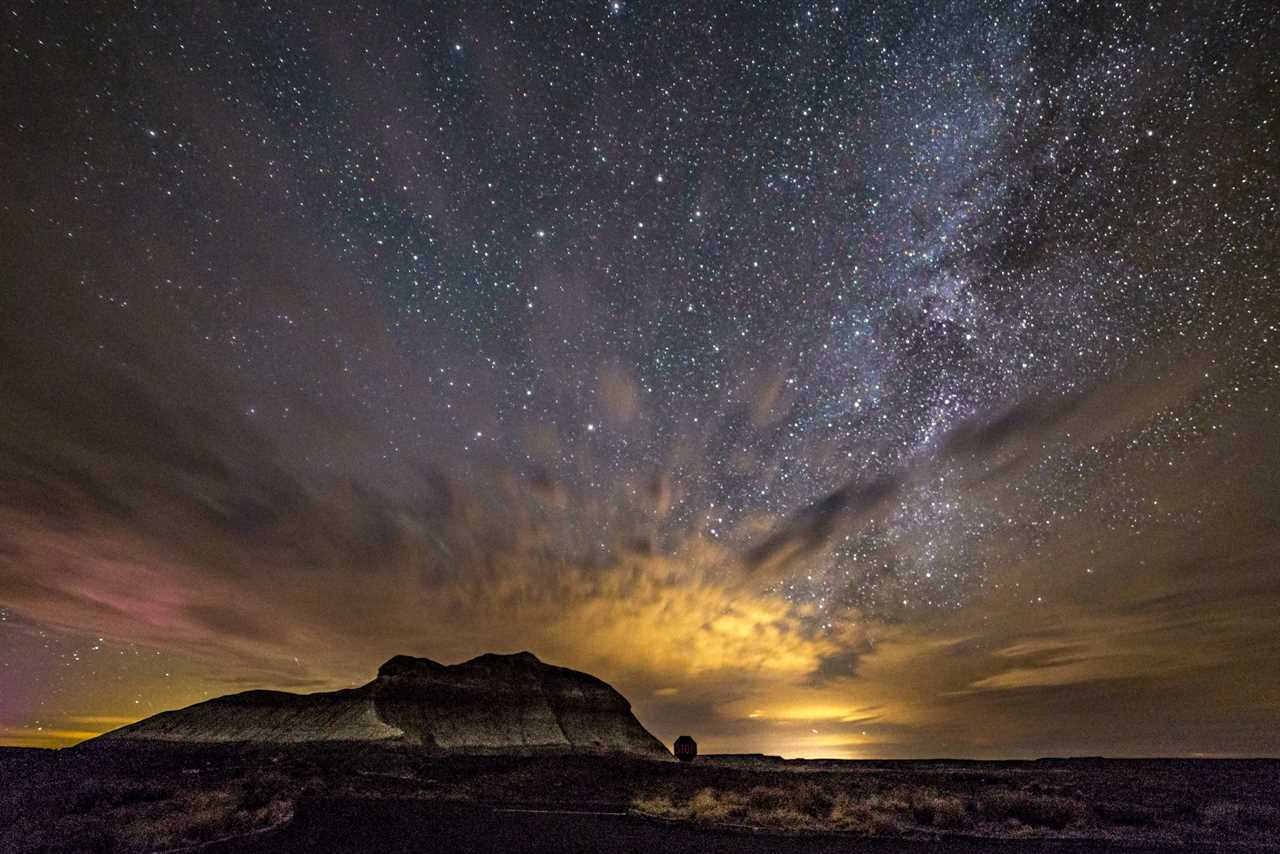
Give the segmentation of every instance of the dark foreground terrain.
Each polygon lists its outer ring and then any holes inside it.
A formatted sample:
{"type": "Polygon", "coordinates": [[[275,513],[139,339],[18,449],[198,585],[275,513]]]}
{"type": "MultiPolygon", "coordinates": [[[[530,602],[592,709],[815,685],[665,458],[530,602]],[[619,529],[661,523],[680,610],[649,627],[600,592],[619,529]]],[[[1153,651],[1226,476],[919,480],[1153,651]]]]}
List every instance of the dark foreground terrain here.
{"type": "Polygon", "coordinates": [[[526,753],[520,756],[433,754],[417,748],[365,744],[255,747],[93,744],[62,751],[0,749],[0,851],[366,851],[446,851],[881,852],[1239,851],[1280,849],[1280,760],[1049,760],[1033,762],[791,762],[708,756],[688,765],[630,757],[526,753]]]}
{"type": "MultiPolygon", "coordinates": [[[[317,852],[474,852],[478,854],[612,852],[619,854],[765,854],[772,851],[781,854],[971,854],[978,852],[1013,854],[1079,854],[1096,851],[1152,852],[1169,850],[1166,845],[1122,845],[1104,840],[1018,839],[1011,840],[953,837],[944,839],[852,838],[845,834],[786,834],[690,824],[663,823],[635,815],[565,811],[506,810],[466,802],[323,799],[304,802],[288,828],[208,846],[208,852],[294,852],[310,854],[317,852]]],[[[1210,845],[1191,845],[1178,847],[1184,852],[1217,852],[1242,849],[1210,845]]]]}

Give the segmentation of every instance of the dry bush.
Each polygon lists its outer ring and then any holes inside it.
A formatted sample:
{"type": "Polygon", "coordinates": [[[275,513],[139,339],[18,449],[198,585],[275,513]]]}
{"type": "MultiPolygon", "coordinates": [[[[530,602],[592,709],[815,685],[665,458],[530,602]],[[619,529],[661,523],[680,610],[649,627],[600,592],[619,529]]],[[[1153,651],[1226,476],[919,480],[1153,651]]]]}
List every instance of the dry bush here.
{"type": "Polygon", "coordinates": [[[1171,811],[1174,818],[1180,821],[1194,824],[1199,823],[1202,819],[1202,815],[1199,807],[1192,803],[1185,801],[1179,801],[1173,805],[1171,811]]]}
{"type": "Polygon", "coordinates": [[[71,795],[70,802],[71,811],[78,814],[84,814],[99,810],[122,806],[128,806],[166,800],[175,796],[173,789],[156,785],[133,782],[102,780],[90,780],[80,784],[71,795]]]}
{"type": "Polygon", "coordinates": [[[672,819],[689,819],[706,822],[724,821],[728,818],[733,805],[723,800],[713,788],[703,788],[682,804],[677,804],[667,794],[643,794],[633,798],[631,806],[636,811],[646,815],[672,819]]]}
{"type": "Polygon", "coordinates": [[[985,817],[997,821],[1015,819],[1025,825],[1060,830],[1083,821],[1087,813],[1085,805],[1077,800],[1054,795],[1036,795],[1028,792],[1009,790],[997,790],[986,794],[981,802],[980,811],[985,817]]]}
{"type": "Polygon", "coordinates": [[[1241,829],[1265,832],[1280,831],[1280,809],[1269,805],[1238,804],[1222,801],[1211,804],[1203,810],[1204,823],[1219,830],[1229,831],[1241,829]]]}
{"type": "Polygon", "coordinates": [[[70,798],[71,811],[77,814],[84,814],[90,812],[101,805],[109,804],[110,800],[109,788],[105,783],[95,780],[91,780],[80,784],[70,798]]]}
{"type": "Polygon", "coordinates": [[[1204,808],[1202,812],[1204,823],[1218,829],[1227,829],[1235,826],[1239,811],[1238,805],[1227,802],[1215,802],[1204,808]]]}
{"type": "Polygon", "coordinates": [[[706,822],[720,822],[728,819],[730,810],[730,804],[722,800],[713,788],[705,788],[698,791],[688,802],[687,809],[690,816],[696,820],[706,822]]]}
{"type": "Polygon", "coordinates": [[[831,817],[833,823],[839,824],[861,822],[869,815],[871,811],[864,802],[846,793],[840,793],[835,799],[832,810],[831,817]]]}
{"type": "MultiPolygon", "coordinates": [[[[184,847],[243,834],[282,823],[292,817],[292,803],[275,798],[251,810],[241,807],[235,792],[224,790],[186,794],[163,802],[148,802],[145,807],[134,809],[118,809],[105,814],[100,824],[87,829],[96,841],[93,850],[152,851],[184,847]]],[[[67,838],[81,838],[84,830],[71,834],[58,833],[67,838]]]]}
{"type": "Polygon", "coordinates": [[[776,787],[757,786],[750,789],[746,796],[746,804],[752,812],[764,813],[785,807],[790,799],[789,793],[784,789],[776,787]]]}
{"type": "Polygon", "coordinates": [[[86,816],[77,815],[62,817],[54,823],[40,850],[52,854],[104,854],[118,850],[115,836],[104,820],[97,816],[86,816]]]}
{"type": "Polygon", "coordinates": [[[909,793],[903,793],[901,789],[886,793],[880,793],[874,794],[867,798],[866,803],[869,808],[879,811],[893,813],[904,813],[910,809],[909,793]]]}
{"type": "MultiPolygon", "coordinates": [[[[1013,829],[1030,826],[1060,830],[1083,822],[1089,812],[1081,801],[1059,795],[1006,789],[991,790],[978,804],[929,788],[899,787],[860,798],[850,793],[832,794],[826,787],[812,782],[798,782],[793,787],[756,786],[744,791],[700,789],[684,803],[674,802],[668,794],[646,794],[633,799],[633,807],[642,814],[716,824],[741,822],[757,826],[781,828],[841,830],[868,836],[896,835],[920,827],[949,831],[973,829],[978,818],[1013,829]]],[[[1133,810],[1116,816],[1135,822],[1146,819],[1133,810]]],[[[1271,817],[1259,816],[1259,823],[1271,817]]]]}
{"type": "Polygon", "coordinates": [[[749,813],[747,817],[750,824],[762,827],[797,829],[813,826],[813,819],[787,806],[769,810],[749,813]]]}
{"type": "Polygon", "coordinates": [[[945,796],[929,791],[921,791],[913,797],[911,806],[912,816],[918,824],[949,830],[957,830],[971,827],[973,823],[963,801],[955,797],[945,796]]]}
{"type": "Polygon", "coordinates": [[[239,801],[240,808],[251,812],[260,809],[275,800],[292,787],[292,782],[282,774],[273,772],[251,774],[240,784],[239,801]]]}
{"type": "Polygon", "coordinates": [[[805,783],[796,790],[791,802],[794,810],[802,815],[815,819],[829,819],[834,804],[834,799],[828,791],[822,787],[811,783],[805,783]]]}
{"type": "Polygon", "coordinates": [[[632,807],[637,811],[643,814],[667,818],[676,817],[677,811],[669,797],[665,795],[646,795],[638,795],[632,802],[632,807]]]}
{"type": "Polygon", "coordinates": [[[905,827],[898,817],[890,811],[885,811],[871,805],[872,799],[861,800],[847,794],[841,793],[835,798],[831,813],[831,822],[834,828],[867,836],[876,836],[897,835],[903,832],[905,827]]]}
{"type": "Polygon", "coordinates": [[[1237,819],[1241,825],[1258,831],[1271,831],[1280,830],[1280,809],[1271,806],[1251,805],[1242,805],[1237,815],[1237,819]]]}
{"type": "Polygon", "coordinates": [[[1152,827],[1158,823],[1158,816],[1154,809],[1138,804],[1126,802],[1102,803],[1094,805],[1094,811],[1098,817],[1109,823],[1135,827],[1152,827]]]}
{"type": "Polygon", "coordinates": [[[644,814],[668,818],[680,818],[709,823],[744,823],[768,827],[795,828],[827,826],[835,800],[821,787],[805,785],[792,789],[758,786],[745,792],[723,791],[707,788],[700,789],[684,804],[674,804],[669,796],[661,794],[644,794],[633,799],[631,807],[644,814]]]}

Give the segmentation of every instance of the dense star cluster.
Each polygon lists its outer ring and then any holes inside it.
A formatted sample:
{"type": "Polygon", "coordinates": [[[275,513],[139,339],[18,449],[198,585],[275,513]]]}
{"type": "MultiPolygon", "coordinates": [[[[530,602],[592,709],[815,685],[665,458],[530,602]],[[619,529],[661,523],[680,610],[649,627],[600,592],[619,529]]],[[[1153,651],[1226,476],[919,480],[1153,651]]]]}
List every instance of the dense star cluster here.
{"type": "MultiPolygon", "coordinates": [[[[982,626],[1105,623],[1110,609],[1182,595],[1188,572],[1221,591],[1253,590],[1274,613],[1276,449],[1280,22],[1267,3],[850,2],[677,5],[602,2],[409,3],[344,6],[17,5],[6,11],[0,68],[15,95],[3,107],[5,291],[0,297],[0,389],[13,414],[0,417],[0,522],[0,630],[31,656],[5,666],[0,736],[20,740],[33,722],[166,705],[211,691],[194,660],[281,684],[326,685],[360,676],[357,661],[323,662],[331,649],[484,652],[486,627],[554,603],[636,599],[640,576],[708,632],[721,614],[814,646],[764,683],[858,693],[878,644],[914,630],[1013,669],[970,674],[966,692],[1131,678],[1071,668],[1116,657],[1077,640],[982,635],[982,626]],[[447,633],[390,608],[494,597],[447,633]],[[93,638],[122,652],[100,675],[112,694],[74,667],[93,638]],[[723,591],[703,615],[682,599],[723,591]],[[1248,576],[1237,585],[1211,579],[1225,565],[1248,576]],[[161,688],[179,668],[189,689],[161,688]]],[[[601,665],[653,695],[658,726],[722,720],[725,746],[750,750],[757,702],[721,686],[681,707],[666,668],[629,659],[601,665]]],[[[912,715],[884,712],[887,751],[963,750],[912,715]]],[[[1249,750],[1277,743],[1209,735],[1202,750],[1249,750]]],[[[600,637],[548,641],[586,662],[600,637]]],[[[715,649],[702,670],[729,674],[741,653],[715,649]]],[[[1278,656],[1274,629],[1240,635],[1278,656]]],[[[849,740],[807,747],[847,754],[849,740]]]]}

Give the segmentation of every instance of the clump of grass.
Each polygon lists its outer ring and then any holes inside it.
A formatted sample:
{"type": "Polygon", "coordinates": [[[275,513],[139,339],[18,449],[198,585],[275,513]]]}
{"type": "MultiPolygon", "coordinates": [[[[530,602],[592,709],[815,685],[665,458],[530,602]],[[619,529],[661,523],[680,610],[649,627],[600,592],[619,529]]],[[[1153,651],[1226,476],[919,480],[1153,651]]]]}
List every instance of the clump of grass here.
{"type": "Polygon", "coordinates": [[[979,809],[986,818],[996,821],[1016,820],[1024,825],[1060,830],[1083,821],[1087,813],[1085,805],[1075,799],[1054,795],[1039,795],[1029,792],[1013,790],[997,790],[988,793],[983,797],[979,809]]]}
{"type": "Polygon", "coordinates": [[[1254,831],[1270,832],[1280,830],[1280,809],[1271,806],[1247,804],[1244,805],[1221,801],[1209,805],[1203,812],[1204,824],[1219,830],[1235,830],[1242,829],[1254,831]]]}
{"type": "Polygon", "coordinates": [[[50,854],[104,854],[117,850],[116,836],[103,820],[97,816],[72,815],[63,817],[53,824],[49,840],[39,849],[50,854]]]}
{"type": "Polygon", "coordinates": [[[639,813],[658,817],[712,823],[748,824],[753,826],[792,829],[850,829],[870,835],[882,835],[900,830],[903,825],[891,816],[870,809],[843,794],[834,794],[826,787],[809,781],[792,787],[756,786],[744,791],[700,789],[683,803],[674,801],[670,795],[658,793],[643,794],[633,799],[632,806],[639,813]]]}
{"type": "Polygon", "coordinates": [[[72,812],[79,814],[89,813],[101,804],[109,803],[109,791],[107,786],[103,783],[91,780],[81,784],[71,796],[70,803],[72,812]]]}
{"type": "Polygon", "coordinates": [[[799,787],[789,805],[795,811],[812,819],[829,819],[834,804],[834,798],[825,788],[811,783],[806,783],[799,787]]]}
{"type": "Polygon", "coordinates": [[[283,774],[268,773],[250,775],[241,783],[239,795],[239,807],[244,810],[252,812],[262,808],[276,799],[280,793],[289,787],[289,781],[283,774]]]}
{"type": "Polygon", "coordinates": [[[1253,805],[1244,805],[1239,808],[1237,819],[1241,825],[1254,830],[1265,831],[1273,831],[1280,830],[1280,809],[1271,806],[1253,805]]]}
{"type": "Polygon", "coordinates": [[[776,787],[755,786],[746,794],[746,805],[755,813],[766,813],[779,809],[787,805],[790,794],[784,789],[776,787]]]}
{"type": "Polygon", "coordinates": [[[688,802],[687,809],[689,816],[698,821],[711,823],[725,821],[729,816],[730,806],[713,788],[705,788],[698,791],[688,802]]]}
{"type": "MultiPolygon", "coordinates": [[[[680,803],[667,794],[644,794],[633,800],[633,808],[642,814],[714,824],[743,823],[756,826],[795,829],[840,830],[867,836],[897,835],[912,830],[965,831],[984,823],[988,829],[999,824],[1012,831],[1042,828],[1061,830],[1083,823],[1089,812],[1082,801],[1042,790],[991,789],[977,802],[924,787],[899,787],[862,796],[847,792],[833,793],[829,787],[808,780],[789,786],[756,786],[744,791],[701,789],[680,803]]],[[[1147,823],[1148,815],[1135,809],[1115,814],[1114,820],[1147,823]]],[[[1260,823],[1270,819],[1260,816],[1260,823]]]]}
{"type": "Polygon", "coordinates": [[[138,816],[121,824],[116,831],[117,840],[123,850],[153,850],[189,846],[244,834],[287,821],[292,815],[292,803],[279,799],[271,799],[251,809],[243,807],[235,791],[220,790],[211,792],[201,792],[166,805],[164,810],[138,816]]]}
{"type": "Polygon", "coordinates": [[[1116,803],[1102,803],[1095,805],[1094,810],[1098,817],[1109,823],[1137,827],[1151,827],[1157,825],[1157,816],[1156,811],[1143,805],[1125,802],[1116,803]]]}
{"type": "Polygon", "coordinates": [[[749,813],[746,817],[750,824],[761,827],[793,829],[815,828],[815,823],[812,817],[804,814],[789,806],[784,806],[766,811],[749,813]]]}
{"type": "Polygon", "coordinates": [[[699,790],[683,803],[676,803],[666,794],[647,794],[636,797],[631,805],[639,813],[665,818],[683,819],[712,824],[745,823],[758,826],[788,828],[813,827],[829,819],[833,799],[822,790],[803,787],[793,790],[774,787],[758,786],[744,792],[704,788],[699,790]]]}
{"type": "Polygon", "coordinates": [[[973,822],[963,801],[956,797],[944,796],[928,790],[914,794],[911,804],[912,815],[917,824],[948,830],[958,830],[971,827],[973,822]]]}
{"type": "Polygon", "coordinates": [[[73,813],[62,817],[52,824],[43,848],[51,852],[72,852],[151,851],[185,847],[243,834],[285,822],[292,817],[292,803],[280,797],[266,797],[254,790],[246,801],[241,787],[229,786],[220,789],[177,792],[163,787],[125,783],[94,783],[79,787],[70,803],[73,813]]]}
{"type": "Polygon", "coordinates": [[[650,794],[644,794],[636,797],[632,803],[633,809],[642,814],[668,818],[675,817],[675,808],[670,798],[666,795],[650,794]]]}
{"type": "Polygon", "coordinates": [[[908,795],[899,790],[895,790],[890,792],[873,794],[866,799],[867,806],[874,810],[891,813],[905,813],[910,807],[908,795]]]}
{"type": "Polygon", "coordinates": [[[1220,829],[1226,829],[1235,826],[1239,811],[1239,805],[1227,802],[1215,802],[1204,808],[1202,812],[1204,823],[1212,827],[1220,829]]]}
{"type": "MultiPolygon", "coordinates": [[[[831,812],[830,819],[834,828],[867,836],[878,836],[899,835],[906,828],[894,811],[884,808],[884,800],[877,796],[865,799],[856,798],[848,794],[842,793],[835,798],[831,812]]],[[[906,803],[900,805],[905,808],[906,803]]]]}

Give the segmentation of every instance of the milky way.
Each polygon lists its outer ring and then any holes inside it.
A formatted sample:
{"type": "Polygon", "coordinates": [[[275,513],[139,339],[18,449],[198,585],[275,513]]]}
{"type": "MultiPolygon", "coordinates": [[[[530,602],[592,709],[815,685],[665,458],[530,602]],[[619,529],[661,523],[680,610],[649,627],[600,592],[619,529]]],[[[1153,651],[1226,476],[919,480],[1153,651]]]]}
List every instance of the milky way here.
{"type": "Polygon", "coordinates": [[[865,755],[1275,751],[1280,685],[1277,453],[1280,14],[1267,3],[813,3],[704,6],[597,2],[273,8],[139,4],[117,12],[50,3],[9,9],[3,42],[3,288],[0,311],[0,640],[17,652],[1,669],[0,736],[14,743],[58,743],[237,684],[326,687],[363,681],[384,652],[454,659],[508,644],[618,680],[660,735],[706,731],[725,749],[865,755]],[[981,734],[994,708],[1009,714],[1005,744],[981,734]],[[910,671],[921,684],[901,697],[886,687],[910,671]]]}

